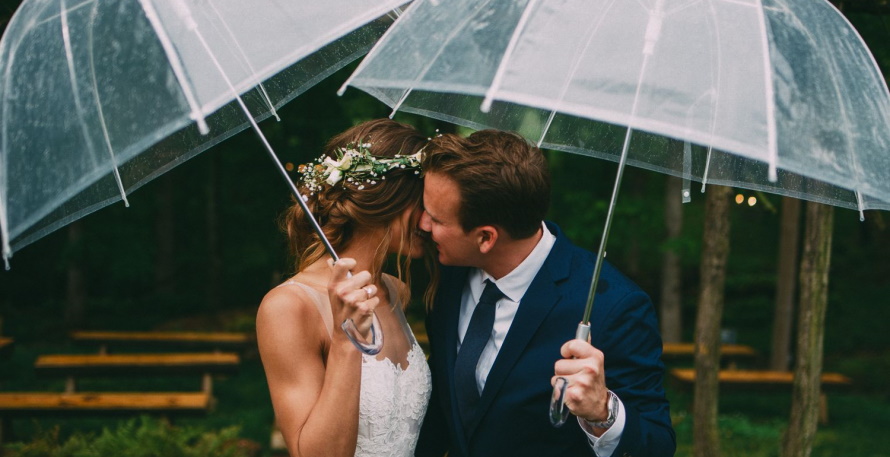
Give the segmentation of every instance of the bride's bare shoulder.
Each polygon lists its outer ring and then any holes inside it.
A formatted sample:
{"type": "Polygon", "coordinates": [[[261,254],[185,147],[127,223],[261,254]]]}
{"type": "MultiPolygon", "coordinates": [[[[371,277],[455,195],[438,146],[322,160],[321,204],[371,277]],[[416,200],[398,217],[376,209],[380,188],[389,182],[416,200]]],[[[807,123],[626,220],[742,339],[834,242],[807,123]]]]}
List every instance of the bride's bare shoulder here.
{"type": "Polygon", "coordinates": [[[294,325],[295,322],[300,323],[312,322],[313,326],[321,316],[319,316],[319,307],[317,301],[323,299],[322,293],[314,293],[305,286],[292,279],[267,292],[259,306],[257,314],[257,322],[266,321],[274,326],[281,325],[294,325]]]}

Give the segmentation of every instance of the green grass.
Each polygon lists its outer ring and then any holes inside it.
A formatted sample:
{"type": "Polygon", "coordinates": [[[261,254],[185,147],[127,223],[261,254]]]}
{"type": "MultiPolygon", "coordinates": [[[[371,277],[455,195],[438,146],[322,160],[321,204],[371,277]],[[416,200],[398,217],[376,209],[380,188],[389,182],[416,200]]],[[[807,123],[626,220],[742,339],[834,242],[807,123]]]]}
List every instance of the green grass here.
{"type": "MultiPolygon", "coordinates": [[[[854,378],[854,386],[846,391],[828,393],[830,423],[818,429],[813,457],[855,456],[860,457],[890,457],[890,449],[886,445],[886,430],[890,429],[890,391],[885,386],[890,355],[879,352],[826,356],[826,369],[844,373],[854,378]]],[[[254,347],[242,353],[242,364],[237,374],[216,378],[213,389],[219,402],[214,410],[204,417],[171,418],[174,426],[212,431],[237,429],[238,436],[261,447],[260,456],[269,456],[268,444],[274,417],[261,362],[254,347]]],[[[778,457],[790,407],[790,389],[786,391],[722,391],[720,397],[720,439],[724,457],[778,457]]],[[[32,366],[39,354],[89,352],[90,348],[79,347],[58,341],[28,341],[17,344],[10,358],[3,361],[0,382],[3,391],[63,391],[63,380],[35,377],[32,366]]],[[[63,441],[74,435],[100,435],[104,429],[122,427],[132,419],[128,417],[70,418],[19,418],[12,421],[12,435],[4,438],[22,443],[41,440],[57,428],[58,440],[63,441]]],[[[82,379],[80,390],[198,390],[201,384],[195,375],[169,378],[116,378],[82,379]]],[[[693,422],[690,412],[692,393],[668,383],[666,387],[678,440],[677,457],[692,456],[693,422]]],[[[224,321],[237,323],[238,330],[249,330],[251,310],[228,317],[224,321]]],[[[188,329],[183,323],[170,322],[164,328],[188,329]]],[[[213,325],[220,325],[216,316],[213,325]]]]}

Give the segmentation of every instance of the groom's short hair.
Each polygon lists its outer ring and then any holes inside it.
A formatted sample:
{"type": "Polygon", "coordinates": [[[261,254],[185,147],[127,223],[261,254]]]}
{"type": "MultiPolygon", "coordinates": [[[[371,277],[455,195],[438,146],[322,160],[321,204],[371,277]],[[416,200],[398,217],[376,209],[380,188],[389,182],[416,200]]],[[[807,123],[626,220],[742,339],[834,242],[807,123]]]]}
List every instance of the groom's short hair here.
{"type": "Polygon", "coordinates": [[[522,239],[532,236],[538,231],[549,207],[551,186],[548,166],[541,150],[517,133],[494,130],[483,130],[474,133],[465,138],[452,134],[445,134],[432,139],[425,151],[422,167],[425,172],[441,174],[453,180],[460,189],[460,206],[458,217],[464,231],[485,225],[492,225],[502,228],[514,239],[522,239]]]}

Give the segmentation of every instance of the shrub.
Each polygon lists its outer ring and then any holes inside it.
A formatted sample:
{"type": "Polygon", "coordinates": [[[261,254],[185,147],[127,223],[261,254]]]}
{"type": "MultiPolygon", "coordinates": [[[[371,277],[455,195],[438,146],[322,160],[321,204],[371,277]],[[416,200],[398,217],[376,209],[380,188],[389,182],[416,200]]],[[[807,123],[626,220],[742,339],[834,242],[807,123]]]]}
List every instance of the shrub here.
{"type": "Polygon", "coordinates": [[[213,431],[194,426],[182,427],[172,425],[165,420],[145,417],[123,421],[114,429],[105,428],[100,434],[76,432],[65,440],[61,440],[58,427],[40,433],[30,442],[8,444],[0,454],[9,457],[96,457],[117,456],[140,457],[250,457],[258,451],[258,445],[238,437],[239,427],[228,427],[217,431],[213,431]]]}

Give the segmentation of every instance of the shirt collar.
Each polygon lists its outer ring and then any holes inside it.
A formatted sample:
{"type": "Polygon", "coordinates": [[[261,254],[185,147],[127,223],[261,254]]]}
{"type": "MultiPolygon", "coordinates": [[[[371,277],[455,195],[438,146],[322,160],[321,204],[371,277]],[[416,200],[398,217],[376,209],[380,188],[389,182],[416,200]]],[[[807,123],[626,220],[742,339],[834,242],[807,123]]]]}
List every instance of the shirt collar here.
{"type": "Polygon", "coordinates": [[[514,302],[519,303],[543,264],[546,260],[557,238],[548,230],[547,225],[542,222],[543,233],[541,238],[529,255],[511,272],[497,280],[480,268],[474,268],[470,273],[469,282],[473,296],[477,301],[481,294],[486,280],[492,281],[507,298],[514,302]]]}

